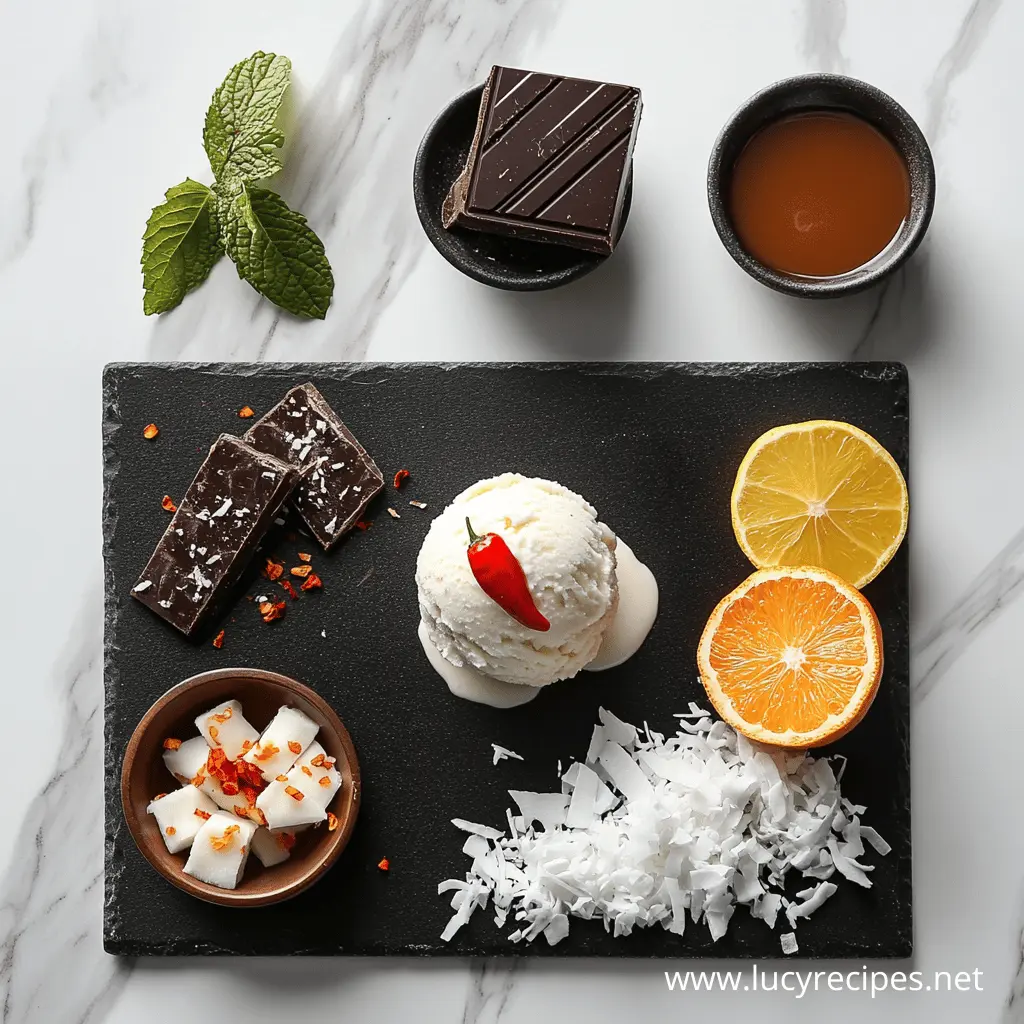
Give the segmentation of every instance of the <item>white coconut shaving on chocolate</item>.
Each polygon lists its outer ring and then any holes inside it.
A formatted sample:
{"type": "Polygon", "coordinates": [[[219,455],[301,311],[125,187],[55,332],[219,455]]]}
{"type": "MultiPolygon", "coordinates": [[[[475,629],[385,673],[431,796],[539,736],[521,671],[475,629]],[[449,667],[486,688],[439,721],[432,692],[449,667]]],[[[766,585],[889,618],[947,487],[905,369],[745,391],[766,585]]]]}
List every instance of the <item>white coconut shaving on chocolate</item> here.
{"type": "Polygon", "coordinates": [[[492,743],[493,753],[492,765],[496,766],[500,761],[508,759],[515,759],[521,761],[525,760],[522,756],[508,748],[492,743]]]}
{"type": "MultiPolygon", "coordinates": [[[[859,861],[867,845],[882,856],[891,849],[877,832],[859,822],[865,808],[851,803],[841,795],[842,758],[835,772],[829,759],[758,746],[692,703],[687,714],[677,715],[678,731],[668,738],[645,727],[642,731],[601,708],[585,762],[574,762],[561,778],[560,793],[509,792],[520,813],[506,812],[508,832],[458,819],[452,823],[469,834],[462,851],[473,860],[464,880],[450,879],[438,885],[439,894],[451,892],[454,915],[441,936],[448,942],[478,909],[491,905],[499,928],[511,917],[519,925],[509,936],[510,941],[532,941],[542,935],[551,946],[568,936],[570,917],[601,920],[616,937],[654,924],[682,936],[687,920],[704,923],[715,941],[725,934],[737,904],[774,929],[780,916],[793,930],[835,893],[840,876],[868,888],[873,867],[859,861]],[[812,882],[790,899],[783,892],[790,871],[812,882]]],[[[784,953],[798,950],[794,933],[781,935],[784,953]]]]}

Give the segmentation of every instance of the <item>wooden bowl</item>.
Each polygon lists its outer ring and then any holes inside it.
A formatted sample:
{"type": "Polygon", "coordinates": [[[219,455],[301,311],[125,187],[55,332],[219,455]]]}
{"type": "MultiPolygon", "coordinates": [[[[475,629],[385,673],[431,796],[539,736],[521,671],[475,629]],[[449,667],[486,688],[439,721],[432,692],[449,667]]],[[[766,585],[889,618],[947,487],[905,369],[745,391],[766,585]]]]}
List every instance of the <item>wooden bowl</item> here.
{"type": "Polygon", "coordinates": [[[278,673],[248,668],[227,668],[195,675],[172,688],[154,703],[135,729],[126,748],[121,777],[122,804],[129,830],[140,851],[157,871],[178,888],[204,901],[230,907],[258,907],[284,901],[309,888],[335,863],[349,841],[358,815],[361,785],[358,757],[348,731],[330,706],[309,687],[278,673]],[[332,833],[325,824],[299,832],[289,861],[266,869],[251,855],[238,888],[229,891],[202,882],[182,872],[189,853],[168,854],[153,816],[145,810],[156,794],[170,791],[180,785],[163,765],[162,746],[165,737],[187,740],[199,734],[193,720],[204,711],[228,699],[240,700],[246,717],[258,730],[267,726],[280,706],[289,705],[306,714],[321,727],[317,738],[342,774],[342,785],[329,808],[340,823],[332,833]]]}

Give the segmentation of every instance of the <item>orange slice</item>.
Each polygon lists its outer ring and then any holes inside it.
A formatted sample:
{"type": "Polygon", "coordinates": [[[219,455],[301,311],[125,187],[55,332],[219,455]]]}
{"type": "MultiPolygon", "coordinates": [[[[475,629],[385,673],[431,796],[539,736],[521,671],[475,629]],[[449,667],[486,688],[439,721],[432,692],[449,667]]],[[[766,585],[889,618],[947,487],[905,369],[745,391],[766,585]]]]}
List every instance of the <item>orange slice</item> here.
{"type": "Polygon", "coordinates": [[[903,475],[893,458],[873,437],[849,423],[819,420],[776,427],[755,440],[739,467],[732,495],[732,520],[736,538],[750,561],[759,568],[781,565],[820,565],[862,588],[886,566],[904,539],[908,521],[908,495],[903,475]]]}
{"type": "Polygon", "coordinates": [[[760,569],[720,602],[706,625],[698,650],[698,665],[704,688],[722,719],[752,740],[784,747],[804,748],[828,744],[846,733],[862,719],[877,693],[883,665],[881,630],[873,609],[860,592],[836,575],[817,567],[760,569]]]}

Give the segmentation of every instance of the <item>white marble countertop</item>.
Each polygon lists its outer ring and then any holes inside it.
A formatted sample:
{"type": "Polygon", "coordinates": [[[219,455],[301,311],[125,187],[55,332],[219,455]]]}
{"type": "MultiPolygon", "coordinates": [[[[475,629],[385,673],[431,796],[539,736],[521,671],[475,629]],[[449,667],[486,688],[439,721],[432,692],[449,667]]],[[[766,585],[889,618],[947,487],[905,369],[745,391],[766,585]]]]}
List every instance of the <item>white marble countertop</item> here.
{"type": "Polygon", "coordinates": [[[1019,131],[1024,4],[990,0],[734,0],[686,4],[663,0],[305,0],[301,3],[182,0],[171,6],[113,0],[0,4],[3,93],[8,96],[0,174],[0,333],[7,398],[9,496],[1,514],[10,571],[2,623],[9,654],[0,731],[6,764],[31,765],[1,790],[0,982],[4,1022],[172,1021],[181,998],[194,1007],[241,1006],[247,1019],[503,1024],[747,1012],[778,1021],[834,1020],[1024,1021],[1021,771],[1024,688],[1014,676],[1024,615],[1024,489],[1020,482],[1024,298],[1016,255],[1024,232],[1019,131]],[[102,953],[100,442],[100,366],[111,359],[364,359],[900,359],[909,364],[913,398],[913,750],[916,969],[979,972],[982,991],[929,995],[668,993],[659,963],[434,963],[339,960],[118,962],[102,953]],[[641,85],[646,105],[636,153],[636,200],[620,252],[589,279],[554,294],[499,294],[461,277],[426,244],[412,206],[409,171],[420,135],[436,111],[496,60],[641,85]],[[889,91],[920,121],[934,149],[940,191],[925,248],[883,289],[844,301],[814,304],[772,294],[743,275],[719,244],[706,209],[705,160],[722,121],[752,92],[777,78],[812,70],[849,72],[889,91]],[[325,323],[281,320],[221,263],[209,282],[177,311],[158,320],[142,317],[138,242],[149,211],[169,185],[205,169],[200,127],[211,90],[235,61],[261,47],[293,58],[297,122],[280,191],[305,212],[326,242],[339,287],[325,323]]]}

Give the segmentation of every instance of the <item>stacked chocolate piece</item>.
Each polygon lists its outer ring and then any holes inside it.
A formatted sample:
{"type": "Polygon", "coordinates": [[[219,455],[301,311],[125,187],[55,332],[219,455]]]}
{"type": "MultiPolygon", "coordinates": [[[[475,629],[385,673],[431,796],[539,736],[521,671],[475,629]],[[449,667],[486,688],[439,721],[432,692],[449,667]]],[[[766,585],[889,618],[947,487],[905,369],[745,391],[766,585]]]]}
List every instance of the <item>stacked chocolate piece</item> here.
{"type": "Polygon", "coordinates": [[[325,550],[329,550],[360,518],[367,505],[383,487],[383,476],[374,462],[312,383],[296,387],[241,438],[222,434],[212,446],[132,592],[132,596],[186,635],[191,636],[223,603],[285,505],[289,501],[325,550]]]}

